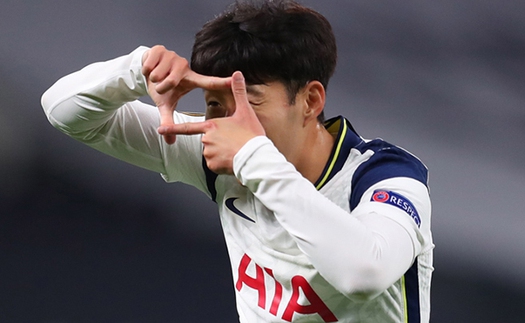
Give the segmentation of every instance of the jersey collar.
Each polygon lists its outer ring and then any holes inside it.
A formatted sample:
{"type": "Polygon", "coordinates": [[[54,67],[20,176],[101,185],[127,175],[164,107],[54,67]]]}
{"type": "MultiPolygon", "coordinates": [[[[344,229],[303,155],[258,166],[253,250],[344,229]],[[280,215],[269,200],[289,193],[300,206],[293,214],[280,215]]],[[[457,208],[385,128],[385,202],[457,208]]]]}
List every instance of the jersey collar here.
{"type": "Polygon", "coordinates": [[[341,170],[352,148],[357,146],[364,141],[357,133],[349,121],[342,116],[338,116],[330,119],[325,122],[325,127],[336,139],[329,159],[321,175],[314,185],[319,190],[336,174],[341,170]]]}

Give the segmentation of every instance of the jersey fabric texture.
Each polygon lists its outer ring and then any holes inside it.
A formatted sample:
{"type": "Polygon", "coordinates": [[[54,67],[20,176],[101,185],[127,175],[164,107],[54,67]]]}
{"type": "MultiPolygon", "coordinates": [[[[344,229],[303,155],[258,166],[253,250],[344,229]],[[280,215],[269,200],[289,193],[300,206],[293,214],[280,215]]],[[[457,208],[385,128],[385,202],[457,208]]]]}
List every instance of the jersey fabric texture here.
{"type": "MultiPolygon", "coordinates": [[[[207,169],[202,153],[201,136],[178,136],[175,145],[166,145],[156,131],[160,121],[157,109],[137,100],[147,94],[146,81],[141,73],[141,57],[148,48],[140,47],[132,53],[109,61],[92,64],[58,81],[42,96],[42,104],[50,122],[66,134],[116,158],[159,173],[169,182],[182,182],[196,187],[217,203],[231,264],[240,322],[428,322],[430,310],[430,287],[433,245],[430,227],[431,206],[427,184],[427,170],[420,160],[405,150],[379,139],[363,140],[344,117],[328,120],[325,126],[336,140],[328,163],[317,182],[313,184],[303,178],[266,137],[252,138],[234,157],[234,175],[217,175],[207,169]]],[[[175,122],[203,121],[203,118],[175,112],[175,122]]]]}

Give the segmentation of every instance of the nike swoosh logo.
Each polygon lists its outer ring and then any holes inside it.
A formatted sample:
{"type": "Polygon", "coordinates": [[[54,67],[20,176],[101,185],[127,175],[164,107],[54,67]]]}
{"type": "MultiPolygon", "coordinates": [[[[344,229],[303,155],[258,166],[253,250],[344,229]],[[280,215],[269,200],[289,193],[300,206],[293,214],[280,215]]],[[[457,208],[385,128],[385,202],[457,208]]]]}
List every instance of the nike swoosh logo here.
{"type": "Polygon", "coordinates": [[[255,223],[255,221],[250,218],[245,214],[238,209],[234,204],[234,201],[238,199],[239,198],[233,197],[232,198],[228,198],[225,202],[226,207],[231,211],[236,214],[245,219],[251,222],[255,223]]]}

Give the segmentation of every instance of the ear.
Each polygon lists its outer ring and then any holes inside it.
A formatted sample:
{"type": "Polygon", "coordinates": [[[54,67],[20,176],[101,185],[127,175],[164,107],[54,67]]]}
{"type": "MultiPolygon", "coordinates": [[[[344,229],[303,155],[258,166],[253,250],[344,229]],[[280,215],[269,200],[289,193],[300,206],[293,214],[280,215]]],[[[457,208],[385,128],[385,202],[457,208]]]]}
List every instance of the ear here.
{"type": "Polygon", "coordinates": [[[303,90],[303,94],[305,99],[306,105],[304,112],[304,125],[312,121],[317,122],[317,118],[323,110],[325,105],[326,94],[324,86],[318,81],[312,81],[307,84],[303,90]]]}

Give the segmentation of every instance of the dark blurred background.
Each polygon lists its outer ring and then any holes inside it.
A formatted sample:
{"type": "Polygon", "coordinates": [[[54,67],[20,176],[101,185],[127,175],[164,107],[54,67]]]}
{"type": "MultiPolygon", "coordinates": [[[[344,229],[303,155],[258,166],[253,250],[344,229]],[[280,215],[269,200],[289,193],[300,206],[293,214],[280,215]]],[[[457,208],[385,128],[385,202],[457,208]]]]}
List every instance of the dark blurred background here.
{"type": "MultiPolygon", "coordinates": [[[[0,0],[0,322],[233,322],[237,319],[228,259],[215,206],[204,195],[183,184],[165,184],[159,175],[124,164],[85,147],[50,127],[38,102],[42,93],[58,78],[95,61],[105,60],[128,53],[140,45],[152,46],[159,43],[189,58],[193,36],[203,24],[225,8],[231,1],[179,0],[0,0]]],[[[402,146],[419,156],[430,168],[435,248],[435,271],[432,296],[432,322],[525,322],[525,245],[523,204],[525,193],[525,79],[525,2],[488,0],[312,1],[302,2],[325,14],[333,25],[339,43],[339,65],[329,89],[327,116],[345,114],[364,138],[381,137],[402,146]]],[[[204,104],[197,90],[180,103],[181,109],[203,111],[204,104]]]]}

